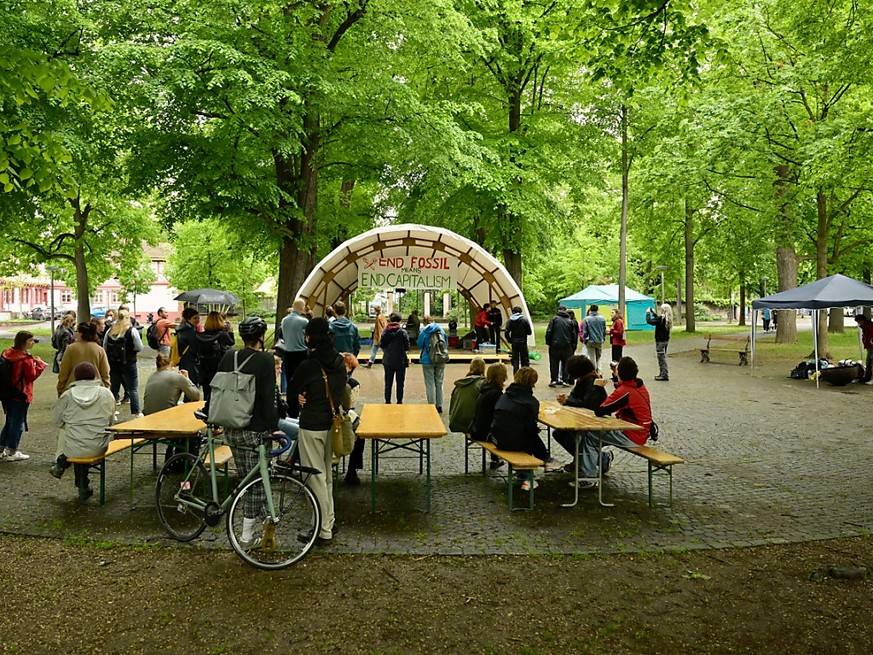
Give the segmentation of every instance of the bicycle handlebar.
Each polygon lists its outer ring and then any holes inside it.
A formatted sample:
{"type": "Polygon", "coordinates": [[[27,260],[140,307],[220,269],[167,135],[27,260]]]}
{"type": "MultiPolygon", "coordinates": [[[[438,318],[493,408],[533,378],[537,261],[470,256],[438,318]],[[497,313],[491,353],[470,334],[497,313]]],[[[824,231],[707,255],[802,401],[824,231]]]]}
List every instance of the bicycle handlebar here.
{"type": "Polygon", "coordinates": [[[289,450],[292,444],[292,440],[284,433],[280,432],[275,432],[268,438],[271,440],[280,442],[280,448],[269,451],[269,457],[276,457],[284,453],[289,450]]]}

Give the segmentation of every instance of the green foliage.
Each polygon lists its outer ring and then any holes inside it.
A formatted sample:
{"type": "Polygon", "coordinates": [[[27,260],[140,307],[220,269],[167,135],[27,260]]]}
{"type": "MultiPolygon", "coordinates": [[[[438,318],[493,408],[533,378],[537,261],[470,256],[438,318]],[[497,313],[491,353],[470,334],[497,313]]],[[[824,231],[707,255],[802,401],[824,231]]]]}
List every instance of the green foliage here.
{"type": "Polygon", "coordinates": [[[259,300],[255,291],[266,279],[268,269],[251,248],[229,229],[222,219],[206,219],[202,221],[188,221],[177,224],[174,228],[173,242],[174,246],[173,253],[168,256],[166,267],[166,278],[175,289],[215,288],[231,292],[243,299],[247,307],[256,307],[259,300]]]}

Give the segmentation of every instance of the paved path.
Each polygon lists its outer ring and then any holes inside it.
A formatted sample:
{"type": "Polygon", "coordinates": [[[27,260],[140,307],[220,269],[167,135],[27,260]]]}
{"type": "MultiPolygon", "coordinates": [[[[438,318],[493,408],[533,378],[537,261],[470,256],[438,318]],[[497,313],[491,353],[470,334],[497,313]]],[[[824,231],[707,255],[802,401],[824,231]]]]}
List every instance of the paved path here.
{"type": "MultiPolygon", "coordinates": [[[[433,512],[427,515],[408,510],[423,503],[424,487],[410,463],[382,463],[383,475],[378,485],[380,507],[390,510],[370,515],[368,486],[339,488],[337,503],[342,530],[328,551],[349,553],[482,554],[579,553],[705,548],[800,541],[868,533],[873,527],[873,499],[869,462],[871,386],[815,389],[813,383],[789,380],[783,366],[750,374],[748,368],[722,363],[703,365],[693,351],[670,356],[671,382],[649,384],[662,438],[658,447],[686,458],[687,464],[675,468],[675,507],[648,508],[645,462],[619,452],[603,491],[615,508],[600,508],[593,493],[584,494],[579,506],[568,510],[559,506],[573,496],[565,474],[545,474],[536,493],[536,512],[508,512],[503,478],[478,473],[475,450],[472,474],[463,475],[463,437],[454,434],[434,444],[433,512]],[[406,473],[389,474],[404,465],[406,473]]],[[[134,509],[127,496],[128,459],[123,455],[110,460],[106,506],[78,506],[71,474],[58,482],[47,473],[56,436],[47,416],[54,394],[54,376],[48,375],[39,384],[23,449],[33,456],[28,462],[0,464],[5,491],[1,520],[4,531],[128,542],[172,543],[164,537],[153,510],[154,475],[148,457],[140,457],[136,467],[134,509]]],[[[382,369],[378,367],[356,373],[363,386],[363,401],[381,402],[382,369]]],[[[641,365],[643,379],[650,380],[656,374],[653,347],[641,346],[628,349],[641,365]]],[[[413,366],[408,374],[407,401],[422,399],[424,394],[419,367],[413,366]]],[[[554,398],[559,390],[548,389],[546,358],[537,365],[543,378],[535,391],[540,399],[554,398]]],[[[223,528],[208,530],[196,545],[225,547],[223,528]]],[[[451,364],[447,371],[446,406],[452,382],[465,373],[465,367],[451,364]]],[[[150,365],[142,359],[142,383],[150,365]]],[[[695,339],[676,343],[694,347],[695,339]]]]}

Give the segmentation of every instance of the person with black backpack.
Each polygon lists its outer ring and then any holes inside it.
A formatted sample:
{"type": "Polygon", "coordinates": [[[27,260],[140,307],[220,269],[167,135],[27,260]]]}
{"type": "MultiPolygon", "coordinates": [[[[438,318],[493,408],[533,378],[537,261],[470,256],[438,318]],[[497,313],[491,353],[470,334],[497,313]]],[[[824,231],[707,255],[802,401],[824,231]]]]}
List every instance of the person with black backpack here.
{"type": "Polygon", "coordinates": [[[449,360],[448,351],[448,341],[445,333],[431,316],[425,316],[424,320],[426,325],[420,332],[417,339],[417,344],[421,350],[420,361],[422,368],[427,399],[428,404],[435,405],[438,413],[442,414],[444,376],[446,364],[449,360]]]}
{"type": "Polygon", "coordinates": [[[138,386],[137,353],[143,350],[143,346],[139,332],[133,325],[126,310],[119,310],[118,319],[112,327],[106,334],[104,340],[104,346],[109,364],[110,374],[110,388],[118,403],[120,399],[119,393],[122,383],[130,399],[131,418],[142,418],[138,386]]]}
{"type": "Polygon", "coordinates": [[[48,364],[29,352],[37,341],[32,333],[27,331],[19,331],[14,340],[13,346],[5,350],[0,358],[0,399],[6,420],[0,436],[0,461],[22,461],[30,458],[19,449],[20,439],[27,428],[27,413],[33,398],[33,383],[42,373],[48,364]]]}
{"type": "MultiPolygon", "coordinates": [[[[225,353],[235,345],[234,335],[223,315],[215,311],[207,313],[203,332],[195,332],[195,342],[199,358],[199,366],[200,384],[202,388],[204,400],[208,403],[210,398],[210,385],[218,369],[218,365],[225,353]]],[[[204,410],[208,413],[208,409],[204,410]]]]}

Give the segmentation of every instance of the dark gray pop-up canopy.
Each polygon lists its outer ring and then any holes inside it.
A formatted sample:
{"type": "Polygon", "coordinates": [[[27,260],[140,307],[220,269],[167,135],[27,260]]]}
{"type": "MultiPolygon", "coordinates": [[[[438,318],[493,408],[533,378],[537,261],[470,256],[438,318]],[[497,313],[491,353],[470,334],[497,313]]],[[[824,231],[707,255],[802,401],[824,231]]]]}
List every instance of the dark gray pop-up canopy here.
{"type": "Polygon", "coordinates": [[[753,314],[752,319],[752,369],[754,369],[755,333],[757,322],[757,311],[761,309],[808,309],[813,310],[812,320],[814,336],[816,367],[818,372],[818,315],[820,310],[838,307],[873,306],[873,286],[861,282],[840,274],[836,274],[805,285],[752,301],[753,314]]]}

